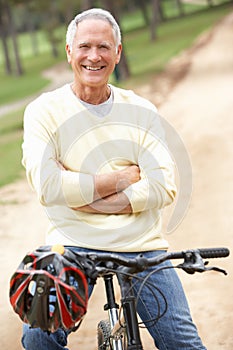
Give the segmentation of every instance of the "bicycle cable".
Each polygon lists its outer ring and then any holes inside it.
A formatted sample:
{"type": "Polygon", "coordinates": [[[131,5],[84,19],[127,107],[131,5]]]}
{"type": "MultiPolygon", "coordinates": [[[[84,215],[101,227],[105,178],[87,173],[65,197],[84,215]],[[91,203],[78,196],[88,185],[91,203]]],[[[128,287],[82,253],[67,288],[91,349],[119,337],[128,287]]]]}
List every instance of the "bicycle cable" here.
{"type": "MultiPolygon", "coordinates": [[[[136,306],[138,304],[141,292],[143,287],[147,287],[151,293],[153,297],[156,302],[157,308],[157,316],[148,320],[146,320],[142,322],[138,322],[140,328],[146,328],[146,326],[143,327],[142,324],[147,324],[151,322],[152,324],[151,326],[157,322],[161,317],[163,317],[167,310],[168,305],[167,302],[166,298],[162,291],[156,286],[149,282],[148,279],[152,274],[161,270],[168,268],[168,267],[162,267],[164,268],[157,269],[150,272],[147,276],[143,277],[143,278],[137,275],[125,272],[126,271],[117,271],[117,273],[115,269],[107,268],[107,271],[115,274],[120,274],[125,276],[130,277],[135,280],[137,280],[132,285],[127,294],[131,294],[129,293],[134,289],[136,284],[139,280],[142,284],[139,289],[137,293],[136,301],[135,302],[136,306]],[[156,291],[160,297],[162,297],[164,305],[164,309],[162,312],[160,305],[161,301],[159,301],[159,296],[156,295],[156,291]]],[[[122,306],[120,306],[119,313],[119,323],[121,327],[125,327],[124,325],[120,323],[121,316],[122,312],[122,306]]]]}
{"type": "MultiPolygon", "coordinates": [[[[151,326],[155,324],[158,320],[164,316],[167,311],[168,307],[168,304],[165,296],[163,292],[157,287],[147,280],[152,276],[152,275],[160,271],[168,269],[174,268],[174,266],[165,266],[153,270],[150,272],[142,279],[143,281],[138,291],[136,299],[136,303],[138,303],[142,290],[146,285],[149,289],[148,285],[149,286],[152,288],[157,290],[162,297],[164,302],[164,309],[162,313],[160,313],[158,317],[153,319],[148,320],[141,322],[139,322],[140,328],[146,328],[146,325],[145,324],[152,323],[152,325],[151,326]],[[143,323],[145,326],[142,326],[143,323]]],[[[160,306],[161,302],[160,303],[157,296],[155,296],[156,301],[159,308],[160,310],[160,306]]],[[[156,293],[152,292],[154,296],[154,294],[156,293]]]]}

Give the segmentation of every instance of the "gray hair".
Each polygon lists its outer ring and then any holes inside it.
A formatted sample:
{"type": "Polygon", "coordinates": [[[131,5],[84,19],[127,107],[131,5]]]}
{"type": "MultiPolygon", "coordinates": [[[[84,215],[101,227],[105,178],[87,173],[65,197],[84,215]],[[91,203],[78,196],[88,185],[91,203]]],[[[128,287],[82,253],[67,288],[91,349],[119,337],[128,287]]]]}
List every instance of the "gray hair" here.
{"type": "Polygon", "coordinates": [[[90,18],[94,19],[98,19],[106,21],[112,26],[114,36],[116,43],[116,48],[117,50],[121,42],[121,32],[119,26],[114,18],[111,13],[105,10],[98,8],[95,8],[84,11],[76,16],[70,23],[67,29],[66,38],[66,43],[70,48],[72,51],[72,46],[74,39],[77,27],[80,22],[90,18]]]}

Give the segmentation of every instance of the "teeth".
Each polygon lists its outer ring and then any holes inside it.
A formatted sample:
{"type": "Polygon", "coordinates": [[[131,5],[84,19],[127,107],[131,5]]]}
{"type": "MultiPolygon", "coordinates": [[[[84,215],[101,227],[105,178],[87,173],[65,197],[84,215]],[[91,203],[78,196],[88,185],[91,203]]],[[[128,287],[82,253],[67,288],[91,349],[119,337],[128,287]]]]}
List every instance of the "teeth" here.
{"type": "Polygon", "coordinates": [[[102,68],[100,67],[96,67],[86,66],[86,69],[94,71],[100,70],[102,68]]]}

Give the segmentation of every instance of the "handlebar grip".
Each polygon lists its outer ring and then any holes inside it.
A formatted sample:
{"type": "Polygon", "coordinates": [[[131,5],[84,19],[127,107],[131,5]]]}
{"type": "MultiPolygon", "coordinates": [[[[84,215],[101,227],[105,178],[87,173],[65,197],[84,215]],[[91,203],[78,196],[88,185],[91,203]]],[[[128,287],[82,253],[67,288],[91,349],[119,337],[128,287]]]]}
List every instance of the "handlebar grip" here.
{"type": "Polygon", "coordinates": [[[218,258],[225,257],[229,256],[230,252],[228,248],[223,248],[223,247],[221,248],[205,248],[199,249],[200,254],[202,258],[206,259],[207,258],[218,258]]]}

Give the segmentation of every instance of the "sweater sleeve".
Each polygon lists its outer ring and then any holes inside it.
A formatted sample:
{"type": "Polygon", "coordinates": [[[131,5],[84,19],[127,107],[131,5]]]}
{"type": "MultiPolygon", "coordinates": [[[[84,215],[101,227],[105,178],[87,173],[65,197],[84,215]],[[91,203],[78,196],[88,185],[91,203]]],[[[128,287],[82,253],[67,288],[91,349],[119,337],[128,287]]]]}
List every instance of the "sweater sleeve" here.
{"type": "Polygon", "coordinates": [[[138,164],[140,168],[141,179],[127,188],[124,192],[127,196],[130,202],[133,212],[140,212],[154,208],[160,209],[172,203],[174,200],[176,193],[176,188],[174,176],[174,164],[166,144],[164,132],[158,115],[155,112],[151,124],[146,131],[143,131],[143,141],[140,145],[138,164]]]}
{"type": "Polygon", "coordinates": [[[93,201],[94,183],[93,175],[88,174],[84,174],[77,172],[64,170],[59,163],[60,156],[59,154],[56,128],[51,117],[46,109],[42,107],[43,103],[34,100],[26,109],[24,116],[24,128],[23,155],[22,163],[25,168],[28,181],[31,187],[35,190],[42,205],[47,206],[56,205],[77,206],[87,205],[93,201]]]}

